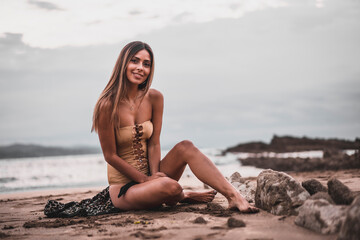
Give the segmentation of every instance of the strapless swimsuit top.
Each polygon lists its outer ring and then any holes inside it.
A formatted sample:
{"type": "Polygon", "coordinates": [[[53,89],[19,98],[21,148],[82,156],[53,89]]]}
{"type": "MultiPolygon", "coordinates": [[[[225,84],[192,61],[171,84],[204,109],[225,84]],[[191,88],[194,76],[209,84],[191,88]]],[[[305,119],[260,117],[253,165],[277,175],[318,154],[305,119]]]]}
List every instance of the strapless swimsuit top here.
{"type": "MultiPolygon", "coordinates": [[[[123,127],[115,129],[116,147],[118,156],[138,170],[146,175],[149,173],[149,168],[147,152],[147,141],[151,136],[153,132],[153,123],[149,120],[137,125],[123,127]]],[[[108,179],[109,185],[115,185],[113,184],[123,185],[131,181],[130,179],[110,165],[108,163],[107,168],[108,179]]]]}

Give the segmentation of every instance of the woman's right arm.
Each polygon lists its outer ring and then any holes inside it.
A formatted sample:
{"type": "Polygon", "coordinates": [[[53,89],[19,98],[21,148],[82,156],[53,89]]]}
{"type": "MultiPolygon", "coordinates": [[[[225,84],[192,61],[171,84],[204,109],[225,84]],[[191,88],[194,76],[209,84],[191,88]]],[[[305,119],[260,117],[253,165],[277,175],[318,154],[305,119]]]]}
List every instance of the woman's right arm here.
{"type": "Polygon", "coordinates": [[[145,182],[150,180],[162,176],[147,176],[139,171],[122,159],[117,155],[114,128],[110,121],[111,117],[112,108],[110,103],[104,103],[100,110],[98,129],[98,133],[100,142],[104,157],[107,163],[132,180],[140,183],[145,182]]]}

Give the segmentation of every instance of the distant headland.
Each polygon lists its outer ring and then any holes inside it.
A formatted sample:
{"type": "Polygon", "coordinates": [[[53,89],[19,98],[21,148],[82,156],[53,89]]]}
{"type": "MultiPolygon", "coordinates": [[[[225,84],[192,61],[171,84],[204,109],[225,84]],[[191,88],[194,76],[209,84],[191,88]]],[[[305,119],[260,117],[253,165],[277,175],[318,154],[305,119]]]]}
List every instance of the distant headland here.
{"type": "Polygon", "coordinates": [[[33,144],[13,144],[6,146],[0,146],[0,159],[15,158],[41,157],[50,156],[78,155],[86,154],[90,154],[101,153],[101,148],[87,146],[81,147],[65,147],[45,146],[33,144]]]}
{"type": "Polygon", "coordinates": [[[266,169],[268,168],[279,171],[295,171],[299,172],[303,171],[326,170],[353,169],[360,169],[360,156],[359,152],[360,148],[360,139],[356,137],[355,141],[336,139],[321,139],[317,138],[313,139],[306,137],[298,137],[286,136],[280,137],[275,135],[269,144],[262,142],[254,142],[239,144],[236,146],[228,148],[223,152],[225,154],[229,152],[234,153],[252,153],[246,158],[238,159],[243,166],[253,166],[266,169]],[[302,152],[305,151],[323,151],[323,157],[308,157],[304,158],[296,157],[282,157],[280,153],[295,152],[302,152]],[[349,156],[347,150],[354,150],[352,151],[349,156]],[[266,153],[276,153],[268,156],[266,153]]]}
{"type": "Polygon", "coordinates": [[[223,153],[230,152],[246,152],[251,153],[272,152],[276,153],[295,152],[305,151],[320,150],[324,151],[329,149],[334,150],[349,150],[351,149],[356,150],[360,149],[360,138],[357,138],[353,141],[333,138],[329,139],[315,138],[302,137],[286,136],[280,136],[274,135],[272,139],[269,144],[260,141],[256,142],[251,142],[239,144],[235,146],[227,148],[223,153]]]}

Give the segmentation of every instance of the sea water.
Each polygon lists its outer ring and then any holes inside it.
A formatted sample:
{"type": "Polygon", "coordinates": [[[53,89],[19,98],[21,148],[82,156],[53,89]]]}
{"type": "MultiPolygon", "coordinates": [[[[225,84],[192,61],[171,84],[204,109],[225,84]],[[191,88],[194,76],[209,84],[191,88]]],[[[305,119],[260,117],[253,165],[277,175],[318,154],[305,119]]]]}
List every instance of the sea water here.
{"type": "MultiPolygon", "coordinates": [[[[102,154],[90,154],[88,155],[74,155],[50,157],[23,158],[15,159],[4,159],[0,160],[0,194],[5,193],[46,189],[72,188],[87,187],[107,187],[107,168],[106,163],[102,154]]],[[[221,154],[222,150],[213,148],[199,149],[217,166],[224,176],[228,177],[233,173],[237,171],[244,177],[257,176],[263,169],[247,166],[242,166],[238,158],[254,157],[249,153],[240,153],[236,154],[228,153],[224,155],[221,154]]],[[[313,151],[311,152],[291,153],[279,155],[275,157],[322,157],[322,151],[313,151]]],[[[185,168],[184,176],[194,176],[189,168],[185,168]]],[[[168,151],[162,150],[162,156],[166,155],[168,151]]],[[[272,156],[274,153],[263,153],[268,156],[272,156]]]]}

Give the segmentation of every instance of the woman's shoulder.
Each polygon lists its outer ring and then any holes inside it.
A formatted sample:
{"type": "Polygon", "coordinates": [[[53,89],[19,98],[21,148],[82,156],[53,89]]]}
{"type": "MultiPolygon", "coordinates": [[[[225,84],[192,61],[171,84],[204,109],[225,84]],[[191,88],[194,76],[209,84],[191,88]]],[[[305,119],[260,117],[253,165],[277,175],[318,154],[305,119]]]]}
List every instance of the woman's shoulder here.
{"type": "Polygon", "coordinates": [[[158,90],[152,88],[148,90],[150,91],[148,92],[150,100],[153,102],[153,101],[157,102],[159,101],[163,101],[163,97],[162,93],[158,90]]]}

